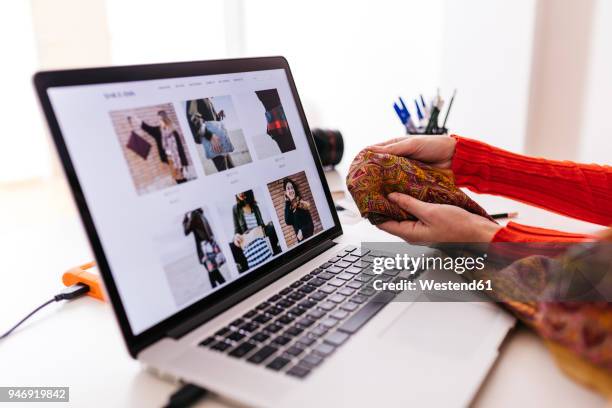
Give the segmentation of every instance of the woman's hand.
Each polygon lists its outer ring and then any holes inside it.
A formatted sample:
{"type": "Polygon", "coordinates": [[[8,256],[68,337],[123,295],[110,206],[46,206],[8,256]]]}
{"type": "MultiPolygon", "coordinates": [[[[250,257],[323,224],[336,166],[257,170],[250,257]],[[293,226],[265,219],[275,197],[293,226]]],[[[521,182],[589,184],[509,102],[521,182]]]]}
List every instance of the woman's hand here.
{"type": "Polygon", "coordinates": [[[212,146],[213,152],[217,153],[221,153],[222,150],[220,138],[216,135],[214,133],[211,137],[210,141],[212,146]]]}
{"type": "Polygon", "coordinates": [[[369,147],[370,150],[377,153],[385,153],[417,160],[438,168],[445,169],[450,169],[455,150],[456,140],[451,137],[439,135],[433,136],[409,136],[397,138],[375,145],[369,147]]]}
{"type": "Polygon", "coordinates": [[[485,218],[467,211],[457,206],[427,203],[401,193],[392,193],[387,196],[389,200],[416,217],[418,221],[388,221],[378,225],[380,229],[397,236],[408,242],[417,243],[433,242],[437,243],[446,242],[463,242],[467,243],[484,242],[490,242],[501,226],[485,218]]]}
{"type": "Polygon", "coordinates": [[[302,241],[303,237],[302,230],[300,230],[302,229],[298,230],[297,236],[297,240],[300,241],[302,241]]]}
{"type": "Polygon", "coordinates": [[[241,249],[244,242],[244,238],[242,234],[235,234],[233,241],[234,245],[235,245],[241,249]]]}

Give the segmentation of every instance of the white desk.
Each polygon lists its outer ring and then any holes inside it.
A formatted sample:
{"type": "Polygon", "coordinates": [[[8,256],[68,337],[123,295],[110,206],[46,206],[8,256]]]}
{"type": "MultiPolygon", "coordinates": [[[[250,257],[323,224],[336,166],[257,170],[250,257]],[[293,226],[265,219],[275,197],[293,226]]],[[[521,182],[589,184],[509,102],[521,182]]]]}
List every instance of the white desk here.
{"type": "MultiPolygon", "coordinates": [[[[69,386],[72,406],[161,406],[177,387],[143,371],[138,363],[128,356],[109,305],[89,298],[83,298],[70,303],[54,304],[43,311],[10,337],[0,343],[0,386],[69,386]]],[[[0,272],[0,332],[5,330],[33,308],[62,289],[60,279],[61,273],[68,268],[92,259],[83,231],[62,183],[41,188],[0,189],[0,272]]],[[[501,355],[475,400],[474,406],[526,406],[586,407],[605,405],[602,397],[570,381],[559,371],[544,345],[527,328],[521,327],[509,336],[502,348],[501,355]]],[[[492,197],[478,197],[479,201],[491,212],[518,210],[521,216],[518,222],[579,232],[594,232],[600,227],[565,218],[520,204],[492,197]]],[[[353,233],[371,232],[375,229],[364,222],[347,228],[353,233]]],[[[199,404],[206,407],[225,406],[218,397],[212,397],[199,404]]]]}

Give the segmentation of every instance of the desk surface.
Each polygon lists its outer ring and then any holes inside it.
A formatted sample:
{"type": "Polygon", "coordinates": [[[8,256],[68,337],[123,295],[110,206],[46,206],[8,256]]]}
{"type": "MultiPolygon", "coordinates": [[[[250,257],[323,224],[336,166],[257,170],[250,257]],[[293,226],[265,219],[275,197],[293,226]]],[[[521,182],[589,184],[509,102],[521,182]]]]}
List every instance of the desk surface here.
{"type": "MultiPolygon", "coordinates": [[[[54,304],[41,312],[18,331],[0,343],[0,386],[69,386],[71,402],[78,406],[161,406],[177,386],[159,379],[142,370],[140,365],[128,356],[109,305],[89,298],[84,298],[71,303],[54,304]]],[[[3,273],[0,288],[0,331],[4,331],[32,309],[61,290],[60,275],[68,268],[91,259],[91,254],[78,218],[63,183],[59,182],[0,189],[0,226],[0,269],[3,273]]],[[[520,326],[504,341],[499,358],[474,401],[474,406],[535,406],[580,407],[601,406],[606,403],[602,397],[570,381],[559,371],[544,345],[526,328],[520,326]]],[[[490,212],[520,211],[518,222],[578,232],[593,232],[602,228],[497,197],[481,196],[477,200],[490,212]]],[[[353,233],[371,232],[373,228],[364,222],[346,228],[353,233]]],[[[219,397],[211,397],[199,405],[205,407],[227,406],[219,397]]]]}

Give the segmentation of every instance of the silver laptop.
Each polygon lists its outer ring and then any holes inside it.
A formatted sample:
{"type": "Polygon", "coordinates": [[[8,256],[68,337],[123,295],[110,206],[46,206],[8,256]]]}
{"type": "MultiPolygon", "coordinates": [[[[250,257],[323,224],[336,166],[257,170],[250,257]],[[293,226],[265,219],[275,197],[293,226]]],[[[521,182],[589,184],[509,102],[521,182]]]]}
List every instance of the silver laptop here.
{"type": "Polygon", "coordinates": [[[42,106],[130,355],[159,375],[198,384],[227,399],[252,406],[405,406],[416,403],[431,406],[463,406],[469,404],[497,355],[498,347],[514,320],[491,304],[394,302],[395,293],[374,291],[369,284],[372,255],[360,247],[361,237],[344,237],[287,61],[281,57],[260,58],[42,72],[34,80],[42,106]]]}

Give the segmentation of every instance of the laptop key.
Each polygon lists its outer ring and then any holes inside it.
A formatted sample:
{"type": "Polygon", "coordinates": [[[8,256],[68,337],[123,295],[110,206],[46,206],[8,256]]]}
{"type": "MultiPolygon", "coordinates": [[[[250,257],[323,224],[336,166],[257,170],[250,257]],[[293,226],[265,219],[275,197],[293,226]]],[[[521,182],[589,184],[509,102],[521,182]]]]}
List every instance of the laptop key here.
{"type": "Polygon", "coordinates": [[[305,283],[300,280],[298,281],[297,281],[291,284],[290,287],[296,289],[303,285],[305,283]]]}
{"type": "MultiPolygon", "coordinates": [[[[373,298],[356,313],[343,323],[337,330],[350,334],[354,334],[358,330],[377,313],[393,299],[394,295],[388,292],[381,292],[373,298]]],[[[353,300],[357,297],[356,295],[353,300]]]]}
{"type": "Polygon", "coordinates": [[[337,266],[330,266],[332,267],[326,268],[326,272],[333,274],[337,274],[343,271],[343,268],[341,268],[337,266]]]}
{"type": "Polygon", "coordinates": [[[328,343],[322,343],[313,349],[313,352],[323,357],[327,357],[335,351],[335,346],[332,345],[328,343]]]}
{"type": "Polygon", "coordinates": [[[321,303],[317,306],[321,309],[325,311],[330,311],[335,308],[336,305],[334,303],[327,301],[321,303]]]}
{"type": "Polygon", "coordinates": [[[304,327],[307,328],[311,326],[315,323],[315,320],[310,318],[311,317],[305,317],[298,321],[297,323],[300,327],[304,327]]]}
{"type": "Polygon", "coordinates": [[[335,262],[334,265],[335,266],[343,269],[348,267],[351,266],[351,263],[344,260],[340,260],[342,261],[335,262]]]}
{"type": "Polygon", "coordinates": [[[289,375],[294,376],[298,378],[303,378],[307,376],[311,371],[310,369],[302,366],[297,365],[288,370],[287,373],[289,375]]]}
{"type": "Polygon", "coordinates": [[[337,293],[330,296],[329,296],[327,300],[336,303],[341,303],[347,298],[341,294],[337,293]]]}
{"type": "Polygon", "coordinates": [[[302,299],[307,295],[301,292],[297,291],[292,293],[287,298],[293,301],[298,301],[302,299]]]}
{"type": "Polygon", "coordinates": [[[346,286],[353,289],[360,289],[363,285],[363,283],[356,281],[352,281],[348,283],[347,284],[346,286]]]}
{"type": "Polygon", "coordinates": [[[320,266],[321,269],[325,269],[333,265],[331,264],[333,263],[327,262],[321,265],[320,266]]]}
{"type": "Polygon", "coordinates": [[[299,328],[294,326],[295,327],[291,327],[285,331],[285,334],[293,337],[297,336],[303,333],[303,329],[299,328]]]}
{"type": "Polygon", "coordinates": [[[285,296],[292,292],[293,290],[292,288],[288,287],[286,288],[285,288],[279,292],[279,294],[285,296]]]}
{"type": "Polygon", "coordinates": [[[277,319],[277,323],[278,322],[282,324],[289,324],[294,321],[295,318],[292,316],[286,314],[277,319]]]}
{"type": "Polygon", "coordinates": [[[270,324],[264,328],[264,330],[270,333],[276,333],[282,329],[282,326],[275,323],[272,323],[270,324]]]}
{"type": "Polygon", "coordinates": [[[309,332],[312,337],[318,338],[326,334],[329,329],[328,327],[322,325],[318,325],[309,332]]]}
{"type": "Polygon", "coordinates": [[[324,284],[325,282],[325,280],[318,277],[313,279],[308,284],[317,287],[318,287],[324,284]]]}
{"type": "Polygon", "coordinates": [[[238,327],[241,326],[244,322],[245,321],[241,318],[239,318],[230,323],[230,326],[234,327],[238,327]]]}
{"type": "Polygon", "coordinates": [[[295,307],[290,310],[289,309],[289,313],[295,316],[300,316],[306,312],[306,310],[302,308],[298,307],[295,307]]]}
{"type": "Polygon", "coordinates": [[[345,272],[353,274],[357,274],[361,272],[362,272],[362,268],[358,267],[358,266],[353,265],[345,269],[345,272]]]}
{"type": "Polygon", "coordinates": [[[257,347],[256,346],[256,345],[252,343],[248,342],[244,342],[235,348],[230,352],[227,354],[233,357],[241,358],[243,357],[257,347]]]}
{"type": "Polygon", "coordinates": [[[220,336],[224,336],[229,333],[230,333],[230,329],[228,327],[224,327],[216,332],[215,335],[220,336]]]}
{"type": "Polygon", "coordinates": [[[249,358],[246,360],[248,361],[255,364],[260,364],[271,356],[279,350],[275,347],[269,345],[263,347],[249,358]]]}
{"type": "Polygon", "coordinates": [[[213,336],[212,336],[205,339],[199,343],[199,346],[207,346],[211,344],[215,341],[215,337],[213,336]]]}
{"type": "Polygon", "coordinates": [[[283,299],[279,301],[278,301],[276,305],[285,309],[290,307],[294,305],[295,302],[291,301],[287,299],[283,299]]]}
{"type": "Polygon", "coordinates": [[[325,294],[330,294],[334,292],[336,289],[336,287],[330,285],[326,285],[318,289],[325,294]]]}
{"type": "Polygon", "coordinates": [[[332,258],[329,261],[329,262],[334,263],[341,260],[342,258],[338,256],[336,256],[332,258]]]}
{"type": "Polygon", "coordinates": [[[344,261],[352,263],[358,261],[360,258],[358,256],[352,255],[347,255],[343,257],[343,259],[344,261]]]}
{"type": "Polygon", "coordinates": [[[241,326],[240,329],[242,331],[250,333],[255,331],[258,329],[259,325],[256,325],[258,324],[252,322],[248,322],[241,326]]]}
{"type": "Polygon", "coordinates": [[[333,274],[326,272],[324,272],[318,275],[319,280],[320,279],[329,280],[333,278],[334,276],[333,274]]]}
{"type": "Polygon", "coordinates": [[[220,341],[211,347],[212,350],[220,351],[224,351],[231,347],[231,344],[228,342],[224,341],[220,341]]]}
{"type": "Polygon", "coordinates": [[[303,353],[305,349],[301,347],[297,346],[292,346],[286,350],[286,353],[291,356],[296,357],[303,353]]]}
{"type": "Polygon", "coordinates": [[[263,314],[260,314],[253,318],[253,321],[263,324],[266,323],[272,319],[271,317],[263,314]]]}
{"type": "Polygon", "coordinates": [[[341,305],[340,308],[349,312],[351,312],[357,309],[360,306],[356,303],[352,302],[349,301],[341,305]]]}
{"type": "Polygon", "coordinates": [[[361,295],[356,295],[351,298],[351,300],[352,302],[359,303],[359,304],[364,303],[367,299],[365,296],[361,295]]]}
{"type": "Polygon", "coordinates": [[[354,276],[353,275],[349,273],[344,272],[338,275],[337,276],[338,279],[346,280],[347,281],[353,279],[354,276]]]}
{"type": "Polygon", "coordinates": [[[272,316],[276,316],[284,312],[284,309],[280,307],[274,306],[266,310],[266,313],[272,315],[272,316]]]}
{"type": "Polygon", "coordinates": [[[316,305],[317,303],[311,300],[307,299],[298,304],[298,306],[299,308],[307,310],[310,309],[316,305]]]}
{"type": "Polygon", "coordinates": [[[338,309],[338,310],[333,311],[329,316],[339,320],[342,320],[348,316],[348,312],[347,311],[338,309]]]}
{"type": "Polygon", "coordinates": [[[270,303],[268,302],[263,302],[261,303],[255,308],[259,310],[263,310],[270,306],[270,303]]]}
{"type": "MultiPolygon", "coordinates": [[[[313,319],[316,320],[324,316],[325,314],[325,312],[323,310],[315,309],[311,311],[310,311],[307,316],[308,317],[313,319]]],[[[332,308],[333,310],[333,307],[332,308]]]]}
{"type": "Polygon", "coordinates": [[[250,339],[257,342],[264,342],[268,340],[270,336],[267,334],[260,332],[252,336],[250,339]]]}
{"type": "Polygon", "coordinates": [[[327,295],[324,293],[320,291],[317,291],[310,295],[310,299],[312,299],[317,302],[323,300],[327,295]]]}
{"type": "Polygon", "coordinates": [[[226,337],[229,340],[236,342],[242,340],[245,336],[245,335],[239,332],[236,331],[231,333],[226,337]]]}
{"type": "Polygon", "coordinates": [[[332,328],[336,325],[337,325],[339,321],[338,320],[331,317],[328,317],[320,322],[320,324],[328,328],[328,329],[332,328]]]}
{"type": "Polygon", "coordinates": [[[275,302],[281,299],[281,296],[278,294],[271,296],[267,301],[271,303],[275,302]]]}
{"type": "Polygon", "coordinates": [[[312,353],[311,353],[305,357],[301,360],[299,364],[308,367],[313,368],[319,365],[324,359],[322,356],[312,353]]]}
{"type": "Polygon", "coordinates": [[[281,357],[277,357],[269,363],[266,367],[267,367],[273,370],[278,371],[280,370],[287,365],[290,361],[289,359],[281,357]]]}
{"type": "Polygon", "coordinates": [[[338,291],[338,294],[345,296],[350,296],[354,294],[355,293],[355,289],[354,289],[346,287],[344,288],[343,288],[338,291]]]}
{"type": "Polygon", "coordinates": [[[246,313],[245,313],[243,317],[246,318],[251,318],[257,315],[257,311],[253,310],[251,310],[246,313]]]}
{"type": "Polygon", "coordinates": [[[287,344],[291,341],[291,338],[287,336],[282,335],[277,337],[273,340],[273,343],[283,346],[287,344]]]}
{"type": "Polygon", "coordinates": [[[306,336],[302,336],[297,342],[297,344],[304,347],[304,348],[309,347],[315,343],[316,342],[316,338],[309,335],[304,335],[306,336]]]}
{"type": "Polygon", "coordinates": [[[324,338],[324,342],[328,343],[336,347],[337,347],[343,344],[350,336],[349,334],[337,331],[334,332],[329,334],[324,338]]]}
{"type": "Polygon", "coordinates": [[[346,282],[343,280],[337,278],[331,279],[333,280],[328,281],[328,285],[334,286],[337,287],[343,286],[346,282]]]}

